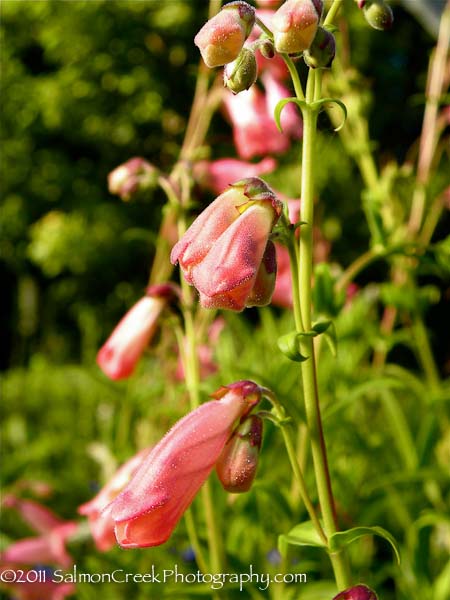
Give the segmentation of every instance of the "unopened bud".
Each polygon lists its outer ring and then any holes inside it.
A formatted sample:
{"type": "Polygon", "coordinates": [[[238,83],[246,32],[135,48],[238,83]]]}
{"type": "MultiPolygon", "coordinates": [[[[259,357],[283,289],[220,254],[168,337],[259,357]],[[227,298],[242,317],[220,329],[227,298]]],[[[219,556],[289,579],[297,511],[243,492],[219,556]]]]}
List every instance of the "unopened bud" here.
{"type": "Polygon", "coordinates": [[[154,188],[157,183],[159,172],[155,167],[142,158],[136,157],[129,160],[112,171],[108,176],[108,188],[110,193],[119,195],[123,201],[129,201],[133,195],[141,191],[154,188]]]}
{"type": "Polygon", "coordinates": [[[378,30],[385,31],[391,28],[393,23],[393,12],[389,5],[384,2],[384,0],[367,0],[363,7],[363,13],[366,20],[371,27],[378,30]]]}
{"type": "Polygon", "coordinates": [[[243,48],[236,60],[226,65],[224,69],[224,85],[231,90],[233,94],[238,94],[238,93],[248,89],[255,83],[258,73],[256,59],[253,51],[247,48],[243,48]]]}
{"type": "Polygon", "coordinates": [[[319,27],[310,48],[304,51],[303,56],[304,60],[308,67],[313,68],[330,68],[335,56],[336,45],[334,35],[329,31],[323,27],[319,27]]]}
{"type": "Polygon", "coordinates": [[[272,41],[268,39],[264,39],[266,40],[261,40],[258,49],[263,57],[267,59],[272,59],[275,55],[275,49],[272,41]]]}
{"type": "Polygon", "coordinates": [[[287,0],[276,12],[272,20],[275,47],[278,52],[291,54],[302,52],[310,46],[315,36],[322,12],[323,8],[322,0],[287,0]]]}
{"type": "Polygon", "coordinates": [[[225,5],[220,12],[208,21],[195,36],[194,42],[200,50],[203,59],[206,65],[211,68],[218,66],[222,66],[235,60],[238,56],[243,47],[245,41],[250,34],[255,23],[255,9],[250,5],[243,1],[238,0],[225,5]]]}
{"type": "Polygon", "coordinates": [[[255,415],[250,415],[238,427],[224,448],[216,464],[216,470],[220,481],[225,490],[234,493],[238,493],[245,492],[249,490],[256,474],[260,449],[262,440],[262,419],[255,415]]]}
{"type": "Polygon", "coordinates": [[[333,598],[333,600],[378,600],[376,594],[371,589],[364,585],[358,585],[343,591],[333,598]]]}

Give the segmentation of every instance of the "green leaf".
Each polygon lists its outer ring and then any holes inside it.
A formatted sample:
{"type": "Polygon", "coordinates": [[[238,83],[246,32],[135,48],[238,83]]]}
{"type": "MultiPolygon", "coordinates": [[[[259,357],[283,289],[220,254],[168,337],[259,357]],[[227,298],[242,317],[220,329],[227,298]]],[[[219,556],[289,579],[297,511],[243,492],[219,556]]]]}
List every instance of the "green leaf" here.
{"type": "Polygon", "coordinates": [[[326,546],[318,534],[312,521],[307,521],[296,526],[287,533],[279,536],[278,543],[279,550],[282,555],[285,555],[288,545],[318,547],[326,547],[326,546]]]}
{"type": "Polygon", "coordinates": [[[318,335],[323,333],[329,328],[332,323],[329,319],[325,321],[319,321],[313,324],[312,328],[318,335]]]}
{"type": "Polygon", "coordinates": [[[321,108],[325,104],[329,103],[333,103],[339,106],[342,110],[344,116],[343,121],[335,130],[336,132],[340,130],[344,125],[347,118],[347,111],[346,107],[344,103],[338,99],[334,98],[325,98],[315,102],[311,104],[311,108],[321,108]]]}
{"type": "Polygon", "coordinates": [[[297,105],[302,111],[307,108],[308,108],[308,104],[304,101],[302,101],[294,97],[288,97],[290,98],[285,98],[279,101],[276,106],[274,112],[274,119],[276,123],[278,129],[281,133],[282,129],[280,118],[281,118],[281,113],[283,109],[287,104],[291,102],[297,105]]]}
{"type": "Polygon", "coordinates": [[[390,543],[394,551],[398,563],[400,563],[400,557],[398,545],[394,537],[386,530],[377,526],[370,527],[364,526],[362,527],[356,527],[349,530],[337,532],[329,537],[329,546],[330,552],[336,552],[363,536],[368,535],[376,535],[385,539],[390,543]]]}
{"type": "Polygon", "coordinates": [[[324,336],[333,357],[337,357],[337,339],[336,330],[333,322],[330,322],[330,326],[328,327],[324,333],[324,336]]]}
{"type": "Polygon", "coordinates": [[[299,337],[302,335],[297,332],[291,332],[278,338],[277,343],[280,350],[286,357],[293,361],[297,362],[301,362],[306,361],[308,357],[303,356],[299,351],[298,342],[299,337]]]}

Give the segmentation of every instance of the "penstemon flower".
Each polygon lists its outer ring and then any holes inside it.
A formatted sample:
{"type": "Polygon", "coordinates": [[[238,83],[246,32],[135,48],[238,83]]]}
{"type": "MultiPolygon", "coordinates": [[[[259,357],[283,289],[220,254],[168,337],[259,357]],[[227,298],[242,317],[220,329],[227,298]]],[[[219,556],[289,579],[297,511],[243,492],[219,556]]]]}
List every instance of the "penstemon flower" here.
{"type": "Polygon", "coordinates": [[[115,168],[108,176],[108,188],[111,194],[117,194],[122,200],[127,201],[131,200],[132,196],[142,190],[153,188],[156,183],[158,175],[158,170],[152,165],[144,159],[140,157],[134,157],[123,164],[115,168]]]}
{"type": "Polygon", "coordinates": [[[125,487],[129,482],[149,452],[149,449],[145,449],[136,454],[123,464],[106,484],[93,499],[77,508],[80,515],[87,516],[92,536],[96,545],[97,549],[103,552],[106,551],[115,545],[116,541],[114,533],[114,523],[109,512],[104,510],[112,501],[125,487]]]}
{"type": "Polygon", "coordinates": [[[97,355],[97,363],[106,375],[115,381],[131,376],[142,354],[149,343],[156,330],[157,322],[162,311],[174,293],[174,287],[170,284],[154,285],[147,289],[147,295],[141,299],[129,310],[116,327],[97,355]]]}
{"type": "Polygon", "coordinates": [[[208,308],[224,308],[240,311],[247,306],[260,306],[269,304],[275,282],[276,271],[275,252],[272,244],[268,243],[270,234],[280,215],[282,205],[264,182],[257,178],[249,178],[234,184],[201,213],[172,250],[171,261],[179,264],[187,281],[199,291],[201,304],[208,308]]]}
{"type": "Polygon", "coordinates": [[[255,383],[248,381],[241,381],[221,388],[213,395],[216,399],[200,406],[180,420],[174,426],[148,454],[128,485],[105,510],[111,515],[115,523],[115,532],[118,543],[125,548],[156,546],[167,541],[178,522],[211,472],[230,436],[237,421],[249,413],[260,400],[262,390],[255,383]]]}

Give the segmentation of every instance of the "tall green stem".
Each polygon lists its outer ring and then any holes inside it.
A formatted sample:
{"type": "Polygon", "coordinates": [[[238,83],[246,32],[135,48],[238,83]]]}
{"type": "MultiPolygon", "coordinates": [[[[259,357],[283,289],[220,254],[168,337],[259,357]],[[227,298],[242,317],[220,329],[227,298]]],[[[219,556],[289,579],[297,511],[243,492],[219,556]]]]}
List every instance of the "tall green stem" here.
{"type": "MultiPolygon", "coordinates": [[[[302,182],[301,191],[301,207],[302,221],[306,223],[301,228],[299,247],[299,290],[301,314],[305,330],[310,331],[312,324],[311,312],[313,236],[315,169],[315,152],[317,121],[317,111],[311,108],[312,103],[320,98],[321,90],[321,77],[319,72],[310,70],[306,90],[306,106],[303,110],[302,182]]],[[[301,364],[301,371],[307,423],[311,439],[312,454],[317,488],[327,538],[337,531],[337,524],[321,418],[313,341],[311,337],[303,336],[300,343],[300,351],[309,358],[301,364]]],[[[346,560],[343,552],[330,554],[331,560],[338,588],[343,589],[351,585],[346,560]]]]}

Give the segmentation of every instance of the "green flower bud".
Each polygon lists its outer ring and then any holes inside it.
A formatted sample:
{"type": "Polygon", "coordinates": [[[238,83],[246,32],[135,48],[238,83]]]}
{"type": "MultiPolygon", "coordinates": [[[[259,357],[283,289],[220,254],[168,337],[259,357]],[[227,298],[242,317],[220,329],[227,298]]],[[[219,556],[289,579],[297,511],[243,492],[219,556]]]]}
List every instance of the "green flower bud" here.
{"type": "Polygon", "coordinates": [[[334,35],[326,29],[322,27],[319,27],[310,48],[304,51],[303,56],[304,60],[308,67],[313,68],[330,68],[335,55],[335,51],[336,47],[334,35]]]}
{"type": "Polygon", "coordinates": [[[237,59],[225,66],[224,71],[224,85],[231,90],[233,94],[238,94],[238,93],[248,89],[255,83],[258,73],[256,59],[253,51],[244,47],[241,51],[237,59]]]}
{"type": "Polygon", "coordinates": [[[236,430],[224,448],[216,464],[216,471],[224,489],[233,493],[239,493],[249,491],[256,473],[262,438],[262,419],[255,415],[249,415],[240,425],[236,430]]]}
{"type": "Polygon", "coordinates": [[[383,31],[390,29],[393,23],[393,12],[389,5],[384,2],[384,0],[367,0],[362,9],[365,19],[372,28],[383,31]]]}

